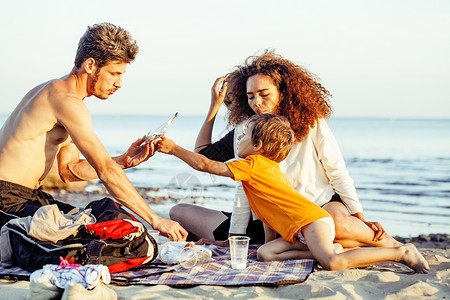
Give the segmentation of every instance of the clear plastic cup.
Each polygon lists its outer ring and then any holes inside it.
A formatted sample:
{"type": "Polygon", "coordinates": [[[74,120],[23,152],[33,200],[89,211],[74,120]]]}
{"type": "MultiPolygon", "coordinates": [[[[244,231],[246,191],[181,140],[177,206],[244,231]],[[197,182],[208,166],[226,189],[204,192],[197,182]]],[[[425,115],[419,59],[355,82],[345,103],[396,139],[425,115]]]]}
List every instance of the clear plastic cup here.
{"type": "Polygon", "coordinates": [[[154,238],[157,243],[159,242],[159,233],[161,233],[157,230],[148,230],[148,233],[154,238]]]}
{"type": "Polygon", "coordinates": [[[247,264],[248,249],[249,243],[250,238],[246,236],[231,236],[233,237],[229,237],[230,248],[231,264],[232,268],[235,269],[245,269],[247,264]]]}

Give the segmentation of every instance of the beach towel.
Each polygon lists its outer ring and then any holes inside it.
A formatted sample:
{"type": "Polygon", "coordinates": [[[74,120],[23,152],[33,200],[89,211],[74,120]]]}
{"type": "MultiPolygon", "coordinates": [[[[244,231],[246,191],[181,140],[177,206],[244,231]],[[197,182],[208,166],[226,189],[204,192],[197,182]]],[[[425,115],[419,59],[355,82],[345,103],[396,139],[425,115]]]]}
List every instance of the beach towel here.
{"type": "MultiPolygon", "coordinates": [[[[210,245],[204,245],[213,252],[213,261],[190,268],[184,268],[179,265],[170,265],[162,264],[160,260],[156,259],[153,263],[145,265],[122,272],[111,274],[111,284],[122,285],[158,285],[183,286],[209,285],[224,286],[248,286],[252,285],[277,286],[300,283],[306,280],[308,276],[313,270],[314,260],[295,260],[276,262],[258,262],[256,258],[256,250],[259,245],[250,245],[247,268],[242,270],[231,269],[230,253],[229,248],[210,245]]],[[[18,268],[5,265],[0,265],[0,278],[5,278],[11,280],[26,280],[26,277],[29,273],[18,268]]]]}

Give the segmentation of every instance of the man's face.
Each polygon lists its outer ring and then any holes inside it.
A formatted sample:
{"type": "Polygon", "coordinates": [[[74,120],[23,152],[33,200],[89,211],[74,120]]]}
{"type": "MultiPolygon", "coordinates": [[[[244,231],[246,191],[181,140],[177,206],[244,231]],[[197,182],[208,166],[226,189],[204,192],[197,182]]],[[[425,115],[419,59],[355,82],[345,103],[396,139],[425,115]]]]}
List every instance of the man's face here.
{"type": "Polygon", "coordinates": [[[88,89],[89,95],[93,95],[101,99],[107,99],[111,95],[115,93],[118,89],[122,87],[122,77],[126,70],[128,64],[123,62],[113,61],[105,65],[100,68],[96,68],[90,77],[89,90],[88,89]]]}

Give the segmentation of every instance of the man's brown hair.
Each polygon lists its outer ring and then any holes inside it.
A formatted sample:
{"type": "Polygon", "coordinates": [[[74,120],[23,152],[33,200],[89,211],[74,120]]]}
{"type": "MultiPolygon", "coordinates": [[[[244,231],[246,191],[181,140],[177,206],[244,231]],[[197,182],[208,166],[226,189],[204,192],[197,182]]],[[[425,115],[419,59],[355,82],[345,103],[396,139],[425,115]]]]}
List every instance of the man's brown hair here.
{"type": "Polygon", "coordinates": [[[100,23],[92,26],[88,26],[87,30],[81,38],[79,42],[75,60],[75,67],[79,69],[84,61],[89,58],[93,58],[99,68],[112,61],[118,61],[127,63],[131,63],[135,58],[139,49],[135,40],[133,40],[128,32],[122,28],[109,23],[100,23]]]}
{"type": "Polygon", "coordinates": [[[258,144],[261,140],[263,150],[262,154],[268,158],[277,162],[280,162],[286,158],[289,153],[292,146],[295,141],[295,136],[293,131],[287,118],[285,117],[272,114],[256,114],[251,117],[248,122],[248,125],[253,124],[251,140],[254,145],[258,144]]]}

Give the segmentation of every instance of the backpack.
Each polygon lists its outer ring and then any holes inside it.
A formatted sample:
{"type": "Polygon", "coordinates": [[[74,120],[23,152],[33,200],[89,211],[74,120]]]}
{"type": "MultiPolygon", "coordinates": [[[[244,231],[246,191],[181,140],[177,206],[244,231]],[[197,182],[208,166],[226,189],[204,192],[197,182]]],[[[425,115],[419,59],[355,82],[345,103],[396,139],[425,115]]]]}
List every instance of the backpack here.
{"type": "Polygon", "coordinates": [[[94,224],[80,226],[76,235],[56,242],[42,241],[30,236],[20,227],[10,223],[6,224],[9,235],[10,244],[12,249],[11,263],[31,273],[47,264],[59,264],[61,256],[70,263],[85,264],[102,264],[108,266],[110,273],[120,272],[152,261],[158,256],[158,246],[154,238],[150,235],[144,225],[110,198],[103,199],[91,202],[85,207],[93,209],[91,213],[98,221],[94,224]]]}

